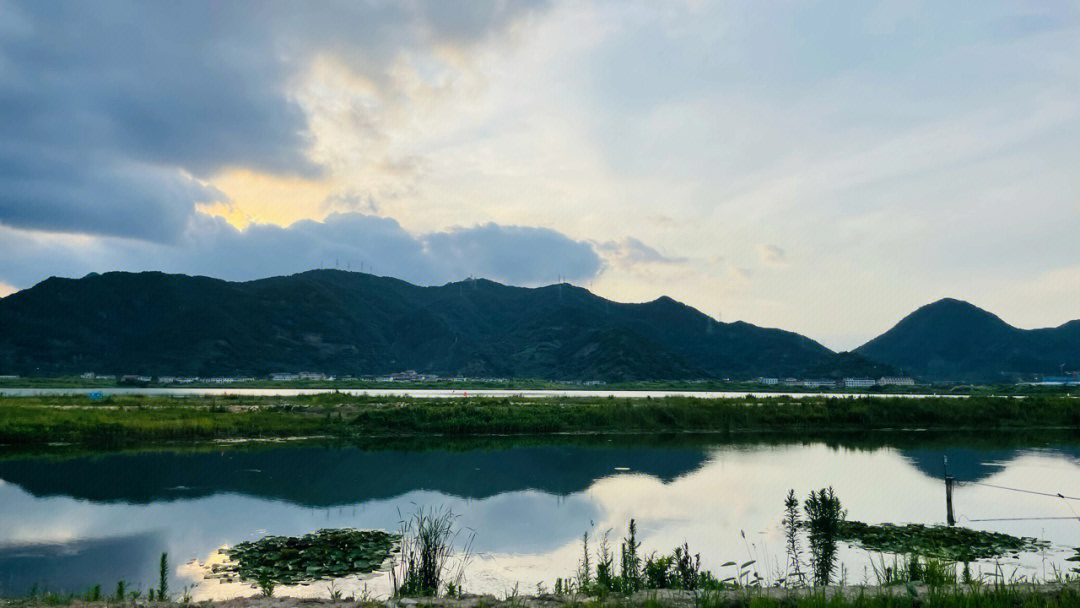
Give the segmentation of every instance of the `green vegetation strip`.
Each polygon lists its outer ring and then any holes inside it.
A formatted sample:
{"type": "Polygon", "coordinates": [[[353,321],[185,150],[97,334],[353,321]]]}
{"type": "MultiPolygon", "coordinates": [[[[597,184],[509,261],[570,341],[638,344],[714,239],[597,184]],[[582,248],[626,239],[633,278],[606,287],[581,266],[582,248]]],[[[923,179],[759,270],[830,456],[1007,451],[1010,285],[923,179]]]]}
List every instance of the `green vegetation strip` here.
{"type": "Polygon", "coordinates": [[[230,580],[234,574],[243,581],[264,585],[268,583],[287,585],[337,578],[355,574],[369,573],[378,569],[390,555],[398,536],[379,530],[324,529],[301,537],[269,536],[254,542],[244,542],[224,550],[230,561],[213,569],[214,576],[230,580]]]}
{"type": "Polygon", "coordinates": [[[856,521],[845,521],[840,524],[839,539],[872,551],[908,555],[917,555],[963,562],[1017,554],[1021,552],[1038,550],[1049,546],[1048,542],[1028,537],[1016,537],[1003,533],[975,530],[961,527],[885,524],[874,525],[856,521]]]}
{"type": "Polygon", "coordinates": [[[143,442],[310,436],[345,438],[384,436],[466,436],[510,434],[665,432],[718,432],[835,431],[909,428],[930,429],[971,429],[1080,428],[1080,410],[1077,399],[1066,397],[879,398],[772,397],[768,398],[712,399],[673,397],[660,399],[570,398],[533,399],[509,398],[416,399],[327,394],[296,397],[163,397],[115,396],[94,400],[84,397],[0,397],[0,443],[25,444],[60,442],[123,444],[143,442]]]}

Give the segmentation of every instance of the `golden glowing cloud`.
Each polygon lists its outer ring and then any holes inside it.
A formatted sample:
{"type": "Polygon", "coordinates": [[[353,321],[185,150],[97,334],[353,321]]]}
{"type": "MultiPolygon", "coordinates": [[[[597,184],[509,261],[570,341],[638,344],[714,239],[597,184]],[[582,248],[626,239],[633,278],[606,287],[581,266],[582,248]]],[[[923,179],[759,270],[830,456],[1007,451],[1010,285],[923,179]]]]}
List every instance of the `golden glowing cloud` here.
{"type": "Polygon", "coordinates": [[[210,181],[228,196],[230,202],[202,206],[199,211],[223,217],[232,224],[241,228],[251,223],[271,223],[285,226],[301,219],[322,219],[331,211],[323,204],[335,187],[332,181],[312,180],[294,176],[280,176],[255,172],[245,169],[234,168],[225,170],[210,181]]]}

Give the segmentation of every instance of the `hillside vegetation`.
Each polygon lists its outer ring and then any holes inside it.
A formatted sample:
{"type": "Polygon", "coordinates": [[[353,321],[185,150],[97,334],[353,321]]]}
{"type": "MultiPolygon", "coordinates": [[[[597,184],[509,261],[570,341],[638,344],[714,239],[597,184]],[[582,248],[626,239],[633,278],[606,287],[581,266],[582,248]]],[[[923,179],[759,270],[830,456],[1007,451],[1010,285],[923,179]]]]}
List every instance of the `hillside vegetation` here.
{"type": "Polygon", "coordinates": [[[996,316],[969,303],[953,299],[943,299],[916,310],[883,335],[856,349],[859,354],[928,380],[960,380],[976,382],[992,382],[1009,381],[1034,374],[1060,374],[1062,370],[1080,370],[1080,321],[1073,321],[1054,328],[1026,330],[1014,327],[996,316]]]}
{"type": "Polygon", "coordinates": [[[321,270],[242,283],[163,273],[110,273],[75,279],[50,279],[0,301],[0,373],[48,375],[90,372],[122,374],[187,375],[265,374],[277,371],[315,370],[331,374],[382,374],[410,369],[447,376],[596,380],[679,379],[879,371],[858,357],[840,358],[819,343],[791,332],[757,327],[743,322],[723,323],[667,297],[641,304],[614,303],[567,283],[528,290],[479,279],[427,288],[388,278],[349,272],[321,270]]]}

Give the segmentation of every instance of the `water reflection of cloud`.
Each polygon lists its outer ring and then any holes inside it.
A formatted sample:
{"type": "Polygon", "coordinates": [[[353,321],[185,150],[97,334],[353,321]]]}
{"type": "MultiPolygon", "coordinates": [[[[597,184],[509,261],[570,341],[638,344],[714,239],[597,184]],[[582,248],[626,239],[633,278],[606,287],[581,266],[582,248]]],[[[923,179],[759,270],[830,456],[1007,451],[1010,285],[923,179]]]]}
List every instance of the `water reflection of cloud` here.
{"type": "MultiPolygon", "coordinates": [[[[36,497],[12,483],[0,485],[0,544],[58,542],[97,537],[152,537],[158,545],[150,551],[167,550],[176,565],[194,558],[204,562],[218,547],[271,534],[299,535],[324,527],[398,528],[399,520],[416,506],[447,506],[459,515],[460,526],[475,530],[476,559],[469,570],[470,590],[503,593],[516,583],[529,592],[541,581],[550,587],[556,577],[571,574],[580,557],[582,532],[589,530],[595,543],[599,535],[610,528],[614,545],[624,535],[629,518],[637,518],[643,550],[667,552],[686,541],[701,554],[705,567],[716,569],[725,561],[756,559],[778,569],[784,544],[778,528],[783,498],[790,487],[802,498],[812,489],[833,485],[854,520],[939,523],[944,519],[944,487],[940,480],[927,477],[897,449],[847,450],[820,443],[747,449],[743,446],[713,449],[701,465],[665,479],[636,471],[599,475],[585,489],[562,496],[525,488],[468,500],[437,491],[417,490],[386,498],[326,507],[307,506],[290,501],[234,493],[133,504],[118,502],[101,503],[58,496],[36,497]]],[[[988,480],[996,484],[1080,495],[1080,469],[1074,459],[1039,451],[1028,451],[1011,460],[988,480]]],[[[954,498],[958,514],[968,517],[1004,517],[1046,513],[1052,516],[1067,508],[1060,500],[1039,502],[1026,495],[969,485],[959,487],[954,498]]],[[[1080,527],[1073,521],[970,524],[1017,534],[1039,536],[1067,546],[1080,545],[1080,527]]],[[[844,548],[842,554],[856,583],[868,565],[866,552],[844,548]]],[[[352,583],[378,590],[388,582],[379,577],[352,583]]],[[[317,585],[295,593],[325,594],[325,589],[317,585]]],[[[209,584],[196,591],[196,599],[213,593],[209,584]]],[[[181,575],[196,576],[195,570],[181,569],[181,575]]],[[[1020,561],[1030,569],[1039,565],[1020,561]]]]}
{"type": "Polygon", "coordinates": [[[10,543],[0,544],[0,588],[8,595],[26,594],[35,586],[42,590],[79,592],[95,584],[103,584],[110,590],[118,580],[149,582],[158,556],[156,552],[162,543],[156,534],[148,533],[104,538],[89,538],[64,542],[10,543]]]}

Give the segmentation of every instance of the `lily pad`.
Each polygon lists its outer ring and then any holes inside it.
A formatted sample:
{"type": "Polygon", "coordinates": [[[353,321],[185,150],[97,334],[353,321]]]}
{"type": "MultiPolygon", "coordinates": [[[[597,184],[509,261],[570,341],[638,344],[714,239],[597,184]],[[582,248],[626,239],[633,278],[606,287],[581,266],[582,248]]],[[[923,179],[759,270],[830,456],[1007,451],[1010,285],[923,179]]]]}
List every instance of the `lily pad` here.
{"type": "Polygon", "coordinates": [[[325,529],[299,537],[269,536],[256,541],[244,542],[223,550],[229,560],[222,566],[215,569],[213,576],[228,579],[235,576],[244,581],[263,585],[267,583],[291,585],[372,572],[380,567],[396,546],[400,536],[377,530],[325,529]]]}
{"type": "Polygon", "coordinates": [[[1050,546],[1048,542],[1029,537],[1017,537],[1002,533],[977,530],[954,526],[927,526],[919,524],[898,525],[894,524],[868,524],[857,521],[845,521],[840,524],[839,540],[870,550],[898,554],[911,554],[964,562],[1016,554],[1026,551],[1034,551],[1050,546]]]}

